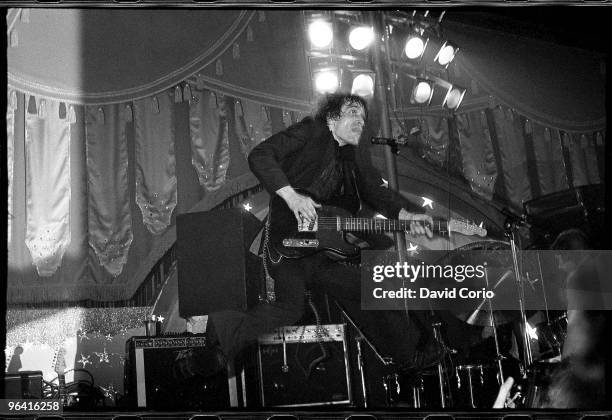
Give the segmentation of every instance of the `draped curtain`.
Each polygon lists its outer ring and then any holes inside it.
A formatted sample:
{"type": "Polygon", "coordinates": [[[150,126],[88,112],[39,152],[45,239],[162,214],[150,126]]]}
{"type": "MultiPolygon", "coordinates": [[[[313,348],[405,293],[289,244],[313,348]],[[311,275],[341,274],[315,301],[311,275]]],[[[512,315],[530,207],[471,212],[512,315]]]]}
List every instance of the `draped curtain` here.
{"type": "Polygon", "coordinates": [[[204,89],[195,89],[189,101],[176,100],[172,89],[152,97],[130,103],[95,106],[70,105],[47,98],[39,98],[10,93],[7,112],[7,159],[10,181],[21,172],[26,174],[25,180],[16,178],[11,184],[9,199],[9,218],[8,303],[95,300],[121,300],[130,298],[154,264],[172,245],[175,239],[174,222],[177,195],[175,141],[189,141],[192,146],[190,161],[177,163],[183,165],[201,163],[204,170],[200,187],[204,193],[220,189],[232,179],[244,175],[244,170],[230,175],[227,169],[233,160],[244,160],[252,147],[271,134],[269,108],[261,103],[231,97],[204,89]],[[174,138],[181,126],[190,135],[184,139],[174,138]],[[189,112],[181,115],[176,109],[188,101],[189,112]],[[230,153],[229,142],[237,145],[238,156],[230,153]],[[25,121],[25,130],[17,130],[19,120],[25,121]],[[232,105],[240,110],[223,114],[232,105]],[[222,98],[222,108],[217,107],[217,97],[222,98]],[[214,183],[205,176],[214,173],[214,183]]]}
{"type": "MultiPolygon", "coordinates": [[[[253,147],[283,125],[292,124],[311,111],[311,81],[305,53],[302,13],[290,10],[185,12],[84,9],[50,11],[31,9],[26,20],[13,8],[10,21],[11,42],[7,51],[9,88],[7,113],[8,225],[8,303],[129,299],[154,265],[175,242],[174,218],[179,207],[187,211],[202,198],[220,195],[235,180],[248,171],[245,158],[253,147]],[[178,166],[193,179],[195,193],[179,204],[178,166]],[[99,51],[115,51],[121,56],[111,62],[99,51]]],[[[411,144],[421,159],[443,174],[461,177],[479,198],[500,200],[518,210],[525,200],[574,186],[604,181],[605,122],[598,58],[586,52],[574,54],[514,39],[448,23],[448,33],[463,49],[446,76],[469,90],[463,104],[454,116],[439,108],[395,107],[393,122],[394,135],[410,133],[411,144]],[[506,45],[492,56],[495,43],[506,45]],[[558,64],[573,58],[567,67],[558,64]]],[[[409,92],[399,90],[395,97],[408,98],[409,92]]]]}

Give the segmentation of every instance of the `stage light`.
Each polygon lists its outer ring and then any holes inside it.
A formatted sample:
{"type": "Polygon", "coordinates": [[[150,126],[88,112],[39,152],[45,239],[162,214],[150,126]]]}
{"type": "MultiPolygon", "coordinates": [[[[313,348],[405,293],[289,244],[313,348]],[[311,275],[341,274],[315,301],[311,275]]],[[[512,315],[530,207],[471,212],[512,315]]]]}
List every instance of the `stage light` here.
{"type": "Polygon", "coordinates": [[[412,35],[407,38],[405,49],[405,53],[408,59],[413,60],[419,60],[423,55],[425,51],[428,41],[428,39],[424,39],[417,35],[412,35]]]}
{"type": "Polygon", "coordinates": [[[451,43],[447,41],[442,46],[435,57],[433,61],[442,66],[447,67],[454,58],[458,50],[456,46],[451,43]]]}
{"type": "Polygon", "coordinates": [[[365,98],[372,97],[374,94],[374,74],[359,74],[353,79],[352,84],[351,93],[357,95],[361,96],[365,98]]]}
{"type": "Polygon", "coordinates": [[[315,72],[314,78],[315,86],[316,91],[320,93],[331,93],[335,92],[338,88],[339,84],[338,72],[335,70],[328,69],[315,72]]]}
{"type": "Polygon", "coordinates": [[[309,24],[308,32],[311,43],[317,48],[325,48],[330,46],[332,42],[333,38],[333,32],[331,23],[327,21],[321,20],[317,20],[309,24]]]}
{"type": "Polygon", "coordinates": [[[364,26],[356,27],[351,30],[349,34],[349,43],[353,49],[361,51],[368,47],[374,39],[374,32],[372,27],[364,26]]]}
{"type": "Polygon", "coordinates": [[[443,107],[453,110],[456,110],[460,105],[466,93],[466,89],[458,86],[452,86],[448,91],[443,102],[443,107]]]}
{"type": "Polygon", "coordinates": [[[413,88],[410,100],[411,103],[422,104],[429,104],[433,95],[434,88],[433,83],[427,80],[423,79],[417,79],[413,88]]]}

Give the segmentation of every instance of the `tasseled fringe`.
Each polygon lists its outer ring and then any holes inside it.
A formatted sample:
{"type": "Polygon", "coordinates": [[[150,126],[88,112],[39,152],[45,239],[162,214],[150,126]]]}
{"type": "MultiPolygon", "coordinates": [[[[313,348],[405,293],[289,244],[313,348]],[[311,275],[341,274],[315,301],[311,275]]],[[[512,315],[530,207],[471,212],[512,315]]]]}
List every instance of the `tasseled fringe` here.
{"type": "Polygon", "coordinates": [[[49,306],[53,303],[68,303],[88,300],[97,301],[119,301],[128,300],[133,296],[128,296],[125,284],[109,285],[98,285],[85,284],[78,286],[70,286],[66,285],[61,287],[51,286],[45,287],[39,286],[31,287],[22,285],[18,286],[13,286],[9,285],[7,289],[7,306],[23,304],[30,304],[35,307],[42,307],[49,306]]]}
{"type": "Polygon", "coordinates": [[[179,103],[183,102],[184,98],[183,97],[183,91],[180,85],[178,86],[176,86],[174,90],[174,101],[175,103],[179,103]]]}
{"type": "Polygon", "coordinates": [[[38,116],[41,120],[42,119],[46,118],[47,114],[46,105],[46,100],[44,99],[40,99],[40,101],[38,105],[38,116]]]}
{"type": "Polygon", "coordinates": [[[524,130],[526,135],[531,135],[533,131],[532,123],[530,120],[526,119],[525,120],[524,130]]]}
{"type": "Polygon", "coordinates": [[[10,109],[14,110],[16,109],[18,104],[17,97],[17,92],[13,90],[11,90],[9,91],[8,100],[8,105],[10,109]]]}
{"type": "Polygon", "coordinates": [[[36,98],[33,96],[29,96],[27,109],[27,113],[30,114],[37,114],[37,109],[36,98]]]}
{"type": "Polygon", "coordinates": [[[238,118],[242,118],[244,115],[242,103],[239,99],[235,101],[235,116],[238,118]]]}
{"type": "Polygon", "coordinates": [[[72,124],[76,123],[76,113],[73,105],[70,105],[68,109],[68,122],[72,124]]]}
{"type": "Polygon", "coordinates": [[[131,104],[126,104],[124,109],[125,121],[128,122],[133,122],[133,109],[131,104]]]}
{"type": "Polygon", "coordinates": [[[59,119],[64,120],[66,119],[67,113],[66,105],[64,102],[60,102],[58,109],[58,115],[59,119]]]}
{"type": "Polygon", "coordinates": [[[193,100],[193,96],[191,88],[189,83],[185,83],[182,94],[184,102],[185,101],[190,102],[193,100]]]}
{"type": "Polygon", "coordinates": [[[568,149],[571,147],[570,138],[568,134],[564,132],[561,137],[563,146],[564,147],[568,149]]]}
{"type": "Polygon", "coordinates": [[[155,96],[151,98],[151,112],[155,114],[159,114],[160,112],[160,107],[158,98],[155,96]]]}
{"type": "Polygon", "coordinates": [[[103,107],[99,106],[97,110],[97,123],[101,125],[104,125],[105,123],[105,113],[103,107]]]}

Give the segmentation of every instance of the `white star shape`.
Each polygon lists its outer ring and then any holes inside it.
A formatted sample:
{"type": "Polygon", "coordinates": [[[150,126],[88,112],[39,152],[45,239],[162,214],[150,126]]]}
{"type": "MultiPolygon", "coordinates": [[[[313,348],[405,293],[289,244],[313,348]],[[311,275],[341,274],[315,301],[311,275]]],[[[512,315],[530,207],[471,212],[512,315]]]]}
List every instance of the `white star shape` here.
{"type": "Polygon", "coordinates": [[[432,209],[433,209],[433,200],[425,197],[421,197],[423,201],[422,207],[428,207],[432,209]]]}
{"type": "Polygon", "coordinates": [[[96,352],[93,353],[98,357],[99,357],[99,362],[102,363],[109,363],[109,355],[106,348],[105,347],[102,353],[96,352]]]}
{"type": "Polygon", "coordinates": [[[105,337],[107,341],[112,341],[113,339],[114,338],[110,335],[112,334],[107,334],[105,337]]]}
{"type": "Polygon", "coordinates": [[[388,188],[388,181],[383,178],[382,179],[382,185],[380,185],[386,188],[388,188]]]}
{"type": "Polygon", "coordinates": [[[163,316],[159,315],[158,317],[157,315],[157,321],[159,322],[163,322],[165,318],[163,316]]]}
{"type": "Polygon", "coordinates": [[[409,244],[408,251],[412,252],[416,252],[418,250],[418,246],[413,244],[413,243],[410,242],[409,244]]]}
{"type": "Polygon", "coordinates": [[[89,337],[88,337],[86,332],[81,330],[80,329],[77,333],[77,335],[80,341],[87,340],[89,340],[89,337]]]}
{"type": "Polygon", "coordinates": [[[101,390],[102,389],[105,396],[105,397],[109,398],[113,398],[116,392],[112,383],[107,386],[109,387],[104,387],[100,386],[101,390]]]}
{"type": "Polygon", "coordinates": [[[248,203],[243,204],[243,208],[247,211],[251,211],[253,207],[252,207],[250,203],[246,202],[248,203]]]}
{"type": "Polygon", "coordinates": [[[90,356],[86,356],[81,353],[81,359],[76,362],[80,363],[83,367],[86,367],[87,364],[91,364],[92,362],[88,359],[90,359],[90,356]]]}

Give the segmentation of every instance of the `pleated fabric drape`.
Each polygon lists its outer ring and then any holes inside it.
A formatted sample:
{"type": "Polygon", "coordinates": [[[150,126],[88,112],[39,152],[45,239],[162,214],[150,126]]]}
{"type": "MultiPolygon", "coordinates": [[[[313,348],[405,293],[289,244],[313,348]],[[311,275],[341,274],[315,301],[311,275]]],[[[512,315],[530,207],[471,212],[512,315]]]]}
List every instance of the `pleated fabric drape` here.
{"type": "Polygon", "coordinates": [[[128,150],[126,134],[126,115],[125,108],[117,104],[97,107],[85,106],[86,151],[88,190],[88,241],[102,266],[114,277],[119,275],[127,261],[130,246],[133,240],[132,221],[128,183],[128,150]]]}
{"type": "Polygon", "coordinates": [[[65,251],[70,242],[70,198],[71,193],[70,178],[70,123],[68,118],[59,116],[59,102],[42,99],[38,100],[30,96],[25,120],[26,182],[26,201],[27,223],[26,243],[39,276],[50,276],[58,269],[65,251]]]}
{"type": "Polygon", "coordinates": [[[172,213],[177,203],[177,184],[175,170],[174,138],[175,134],[174,125],[174,107],[169,93],[162,93],[151,98],[135,101],[134,106],[136,168],[136,201],[142,213],[143,220],[148,230],[153,234],[160,234],[170,226],[172,213]]]}

